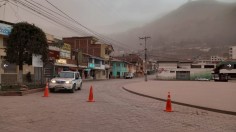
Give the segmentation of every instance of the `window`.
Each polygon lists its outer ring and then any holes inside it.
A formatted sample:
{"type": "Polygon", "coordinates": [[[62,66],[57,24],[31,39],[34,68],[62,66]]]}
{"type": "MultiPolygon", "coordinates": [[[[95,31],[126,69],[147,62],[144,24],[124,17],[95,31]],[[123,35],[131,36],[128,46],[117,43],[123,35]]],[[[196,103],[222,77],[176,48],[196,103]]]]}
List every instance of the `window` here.
{"type": "Polygon", "coordinates": [[[3,61],[2,63],[4,71],[4,73],[16,73],[17,72],[17,68],[16,64],[12,64],[6,61],[3,61]]]}
{"type": "Polygon", "coordinates": [[[89,63],[93,63],[93,59],[91,58],[89,58],[89,63]]]}
{"type": "Polygon", "coordinates": [[[95,64],[100,64],[100,60],[96,59],[95,60],[95,64]]]}
{"type": "Polygon", "coordinates": [[[74,73],[68,72],[60,72],[59,75],[59,77],[66,78],[74,78],[74,73]]]}
{"type": "Polygon", "coordinates": [[[204,68],[214,68],[216,66],[212,65],[204,65],[204,68]]]}
{"type": "Polygon", "coordinates": [[[120,76],[120,72],[117,72],[117,76],[120,76]]]}
{"type": "Polygon", "coordinates": [[[120,67],[120,63],[117,63],[117,67],[120,67]]]}
{"type": "Polygon", "coordinates": [[[75,76],[76,78],[80,78],[80,74],[78,73],[76,73],[75,76]]]}
{"type": "Polygon", "coordinates": [[[105,53],[107,55],[109,55],[109,52],[106,48],[105,53]]]}
{"type": "Polygon", "coordinates": [[[201,68],[201,65],[191,65],[191,68],[201,68]]]}

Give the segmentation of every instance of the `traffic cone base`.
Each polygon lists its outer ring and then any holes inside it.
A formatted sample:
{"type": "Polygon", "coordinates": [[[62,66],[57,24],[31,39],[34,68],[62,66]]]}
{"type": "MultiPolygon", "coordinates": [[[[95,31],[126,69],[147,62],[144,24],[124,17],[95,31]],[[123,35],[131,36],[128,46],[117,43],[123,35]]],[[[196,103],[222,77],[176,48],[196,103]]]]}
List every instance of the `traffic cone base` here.
{"type": "Polygon", "coordinates": [[[95,100],[93,98],[93,87],[91,85],[90,90],[89,97],[87,102],[95,102],[95,100]]]}
{"type": "Polygon", "coordinates": [[[49,93],[48,84],[47,82],[44,92],[44,96],[42,97],[49,97],[49,93]]]}
{"type": "Polygon", "coordinates": [[[90,101],[92,100],[88,100],[87,102],[96,102],[94,100],[90,101]]]}

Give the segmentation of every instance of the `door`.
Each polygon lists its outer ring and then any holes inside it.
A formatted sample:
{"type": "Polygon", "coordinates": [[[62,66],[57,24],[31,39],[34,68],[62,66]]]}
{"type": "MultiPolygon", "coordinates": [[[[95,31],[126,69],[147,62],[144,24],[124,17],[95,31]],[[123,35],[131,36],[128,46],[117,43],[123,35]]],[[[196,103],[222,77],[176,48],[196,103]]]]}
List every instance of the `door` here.
{"type": "Polygon", "coordinates": [[[176,79],[179,80],[190,80],[190,71],[176,71],[176,79]]]}

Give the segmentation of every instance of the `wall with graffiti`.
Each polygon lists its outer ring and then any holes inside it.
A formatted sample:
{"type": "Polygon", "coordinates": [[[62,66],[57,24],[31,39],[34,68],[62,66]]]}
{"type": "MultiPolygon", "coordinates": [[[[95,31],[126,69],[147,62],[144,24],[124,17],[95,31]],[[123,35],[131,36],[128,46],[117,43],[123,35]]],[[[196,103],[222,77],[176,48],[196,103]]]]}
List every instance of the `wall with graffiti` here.
{"type": "Polygon", "coordinates": [[[158,71],[156,75],[156,78],[159,79],[175,80],[176,78],[176,72],[179,71],[189,71],[190,73],[190,80],[194,80],[198,78],[202,78],[211,79],[212,77],[212,75],[211,74],[213,69],[209,69],[197,68],[184,69],[178,68],[158,68],[158,71]]]}

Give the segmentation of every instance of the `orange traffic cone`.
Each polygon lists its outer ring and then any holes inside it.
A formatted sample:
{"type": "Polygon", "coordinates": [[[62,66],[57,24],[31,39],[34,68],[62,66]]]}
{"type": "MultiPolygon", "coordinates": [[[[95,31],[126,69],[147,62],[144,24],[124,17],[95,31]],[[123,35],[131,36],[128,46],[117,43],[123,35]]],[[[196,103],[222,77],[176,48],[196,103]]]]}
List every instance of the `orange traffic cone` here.
{"type": "Polygon", "coordinates": [[[93,98],[93,87],[91,85],[90,90],[89,97],[87,102],[95,102],[93,98]]]}
{"type": "Polygon", "coordinates": [[[44,92],[44,96],[42,97],[49,97],[49,93],[48,84],[47,82],[46,85],[44,92]]]}
{"type": "Polygon", "coordinates": [[[170,94],[170,92],[168,92],[168,98],[166,104],[166,110],[164,111],[168,112],[172,112],[171,101],[170,97],[171,99],[170,94]]]}

